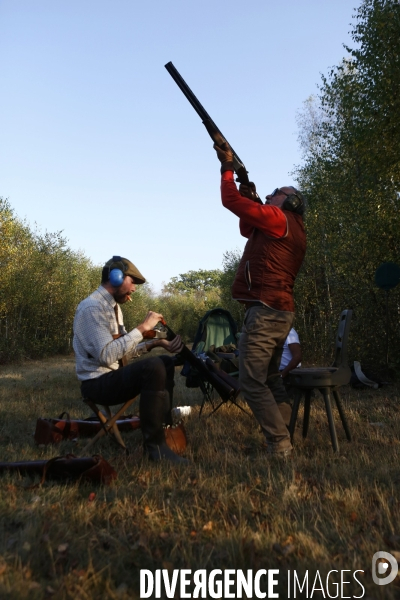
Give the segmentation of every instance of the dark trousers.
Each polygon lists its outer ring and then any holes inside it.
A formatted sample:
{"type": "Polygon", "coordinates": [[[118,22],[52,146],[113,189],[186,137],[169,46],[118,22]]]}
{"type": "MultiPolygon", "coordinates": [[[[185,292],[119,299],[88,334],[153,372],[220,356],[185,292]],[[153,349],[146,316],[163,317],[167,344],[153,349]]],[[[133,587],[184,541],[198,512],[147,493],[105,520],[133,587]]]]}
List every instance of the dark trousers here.
{"type": "Polygon", "coordinates": [[[137,396],[143,392],[160,392],[167,390],[171,398],[174,384],[174,377],[175,365],[174,358],[168,355],[163,356],[147,358],[143,360],[133,362],[126,366],[115,371],[112,371],[97,378],[83,381],[81,385],[82,396],[90,399],[99,404],[108,406],[117,404],[121,404],[137,396]]]}
{"type": "Polygon", "coordinates": [[[254,415],[261,427],[267,442],[278,451],[291,448],[290,437],[283,417],[277,403],[288,402],[288,397],[279,373],[279,369],[284,342],[293,323],[294,313],[278,311],[268,307],[255,306],[247,309],[241,335],[239,341],[239,377],[241,390],[254,415]]]}

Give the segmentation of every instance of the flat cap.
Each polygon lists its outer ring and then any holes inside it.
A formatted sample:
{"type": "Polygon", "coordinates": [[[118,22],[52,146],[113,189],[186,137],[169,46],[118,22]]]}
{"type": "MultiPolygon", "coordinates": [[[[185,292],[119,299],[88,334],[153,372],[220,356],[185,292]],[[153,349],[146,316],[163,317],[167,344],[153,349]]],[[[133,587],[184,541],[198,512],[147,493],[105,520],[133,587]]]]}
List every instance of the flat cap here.
{"type": "Polygon", "coordinates": [[[119,269],[123,272],[124,276],[129,276],[133,279],[136,284],[143,284],[147,281],[137,268],[132,262],[125,258],[120,256],[114,256],[105,264],[104,268],[108,268],[110,272],[113,269],[119,269]]]}

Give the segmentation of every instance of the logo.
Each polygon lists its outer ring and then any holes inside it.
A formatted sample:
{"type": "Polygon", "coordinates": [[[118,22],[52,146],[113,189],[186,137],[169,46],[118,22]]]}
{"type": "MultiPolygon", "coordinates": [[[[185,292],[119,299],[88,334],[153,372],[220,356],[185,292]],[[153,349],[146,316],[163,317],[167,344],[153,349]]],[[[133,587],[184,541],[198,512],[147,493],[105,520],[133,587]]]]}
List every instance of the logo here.
{"type": "Polygon", "coordinates": [[[396,558],[391,554],[383,551],[379,551],[373,555],[372,562],[372,575],[374,583],[378,585],[386,585],[392,582],[396,577],[398,573],[398,564],[396,558]],[[384,562],[377,563],[378,559],[384,559],[384,562]],[[392,567],[388,573],[389,566],[392,567]],[[387,576],[381,577],[384,575],[388,572],[387,576]]]}

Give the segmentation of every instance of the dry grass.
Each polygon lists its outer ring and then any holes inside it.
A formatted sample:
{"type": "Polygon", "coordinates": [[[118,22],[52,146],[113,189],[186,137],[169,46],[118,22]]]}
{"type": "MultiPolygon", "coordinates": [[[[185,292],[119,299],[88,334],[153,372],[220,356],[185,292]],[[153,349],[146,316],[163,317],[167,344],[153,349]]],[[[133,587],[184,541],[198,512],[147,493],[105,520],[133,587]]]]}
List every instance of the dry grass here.
{"type": "MultiPolygon", "coordinates": [[[[185,421],[189,442],[187,454],[192,466],[178,469],[165,464],[153,465],[142,459],[140,431],[124,435],[131,452],[127,458],[110,441],[103,439],[96,448],[118,471],[118,479],[111,487],[94,487],[88,484],[48,482],[38,489],[25,489],[31,481],[16,474],[1,476],[0,501],[0,598],[121,599],[138,598],[139,569],[176,568],[280,569],[280,597],[285,599],[287,570],[325,574],[332,569],[365,569],[361,577],[368,598],[391,599],[399,598],[399,577],[389,586],[376,586],[371,579],[371,557],[377,550],[400,550],[399,495],[400,415],[398,387],[389,386],[378,391],[343,389],[343,397],[354,441],[349,444],[339,423],[340,455],[333,455],[322,402],[316,399],[312,406],[309,437],[304,441],[298,428],[294,458],[284,463],[266,457],[261,448],[262,439],[254,420],[242,414],[235,406],[224,406],[210,420],[192,416],[185,421]]],[[[32,438],[37,416],[56,416],[65,409],[74,417],[87,417],[87,409],[82,405],[72,357],[0,367],[0,459],[9,461],[48,458],[70,452],[79,455],[85,441],[65,442],[57,447],[37,448],[32,438]]],[[[187,390],[177,368],[175,404],[199,406],[202,398],[199,390],[187,390]]],[[[362,588],[347,586],[347,594],[361,595],[362,588]]],[[[317,591],[312,598],[325,597],[317,591]]]]}

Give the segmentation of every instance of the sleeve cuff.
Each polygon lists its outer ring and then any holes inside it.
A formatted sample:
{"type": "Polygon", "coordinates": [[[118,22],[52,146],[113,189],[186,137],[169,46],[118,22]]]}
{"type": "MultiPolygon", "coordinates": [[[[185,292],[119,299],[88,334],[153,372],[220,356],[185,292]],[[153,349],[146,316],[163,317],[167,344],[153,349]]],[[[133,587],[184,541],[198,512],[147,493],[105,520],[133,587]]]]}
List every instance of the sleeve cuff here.
{"type": "MultiPolygon", "coordinates": [[[[228,170],[224,171],[220,174],[222,175],[221,180],[224,181],[233,181],[234,179],[234,173],[233,166],[231,170],[228,170]]],[[[222,167],[221,168],[222,170],[222,167]]]]}
{"type": "Polygon", "coordinates": [[[231,161],[226,161],[221,164],[221,174],[225,172],[226,171],[234,171],[233,162],[231,161]]]}
{"type": "Polygon", "coordinates": [[[143,339],[143,337],[139,330],[135,328],[124,336],[123,337],[127,340],[136,345],[140,343],[143,339]]]}

